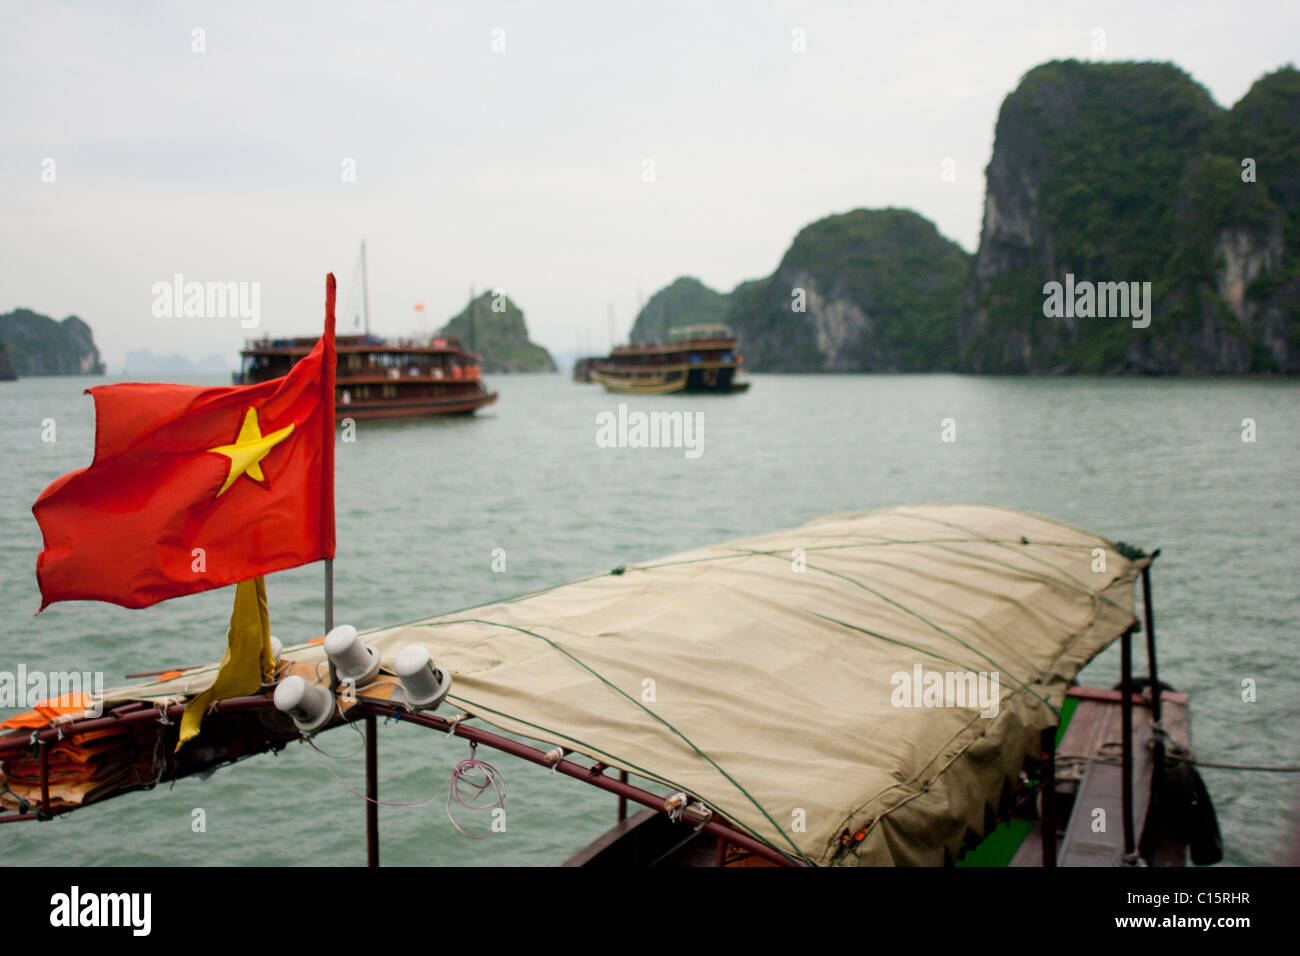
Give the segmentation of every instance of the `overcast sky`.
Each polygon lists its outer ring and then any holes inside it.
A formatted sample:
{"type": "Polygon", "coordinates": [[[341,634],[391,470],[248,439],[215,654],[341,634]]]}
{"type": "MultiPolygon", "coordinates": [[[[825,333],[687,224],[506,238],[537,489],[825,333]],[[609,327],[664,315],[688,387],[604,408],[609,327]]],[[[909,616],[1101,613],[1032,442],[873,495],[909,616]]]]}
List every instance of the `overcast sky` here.
{"type": "Polygon", "coordinates": [[[168,280],[260,282],[262,331],[313,334],[321,327],[324,273],[335,270],[346,302],[362,237],[368,244],[372,328],[389,336],[436,328],[465,305],[471,288],[502,287],[524,310],[532,337],[555,351],[608,344],[610,306],[623,339],[642,299],[684,273],[722,290],[772,271],[798,229],[823,216],[859,207],[910,206],[971,252],[977,245],[997,108],[1027,69],[1053,58],[1173,60],[1228,107],[1261,75],[1298,58],[1300,3],[1246,3],[683,3],[60,3],[48,2],[4,5],[0,20],[0,312],[22,305],[59,318],[74,312],[89,321],[112,373],[130,348],[235,359],[246,332],[237,318],[154,318],[152,285],[168,280]],[[945,158],[955,162],[956,182],[940,179],[945,158]],[[1097,29],[1104,31],[1104,54],[1092,52],[1097,29]],[[355,163],[355,182],[343,181],[348,160],[355,163]]]}

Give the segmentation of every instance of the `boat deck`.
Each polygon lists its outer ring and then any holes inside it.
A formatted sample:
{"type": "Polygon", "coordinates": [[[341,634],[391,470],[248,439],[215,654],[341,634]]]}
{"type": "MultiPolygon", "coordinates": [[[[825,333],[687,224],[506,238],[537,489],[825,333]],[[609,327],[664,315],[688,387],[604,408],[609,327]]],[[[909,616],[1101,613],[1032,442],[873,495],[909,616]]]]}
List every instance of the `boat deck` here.
{"type": "MultiPolygon", "coordinates": [[[[1123,866],[1124,842],[1120,750],[1122,713],[1120,692],[1077,687],[1070,692],[1080,700],[1056,751],[1058,820],[1064,822],[1064,832],[1056,835],[1058,866],[1123,866]],[[1104,811],[1104,827],[1096,810],[1104,811]]],[[[1133,814],[1135,835],[1142,837],[1151,803],[1151,783],[1154,773],[1150,699],[1135,695],[1133,730],[1133,814]]],[[[1163,724],[1169,737],[1186,748],[1190,746],[1189,697],[1167,690],[1161,695],[1163,724]]],[[[1042,828],[1037,821],[1009,864],[1013,866],[1042,866],[1042,828]]],[[[1157,844],[1156,865],[1184,865],[1183,848],[1157,844]]]]}

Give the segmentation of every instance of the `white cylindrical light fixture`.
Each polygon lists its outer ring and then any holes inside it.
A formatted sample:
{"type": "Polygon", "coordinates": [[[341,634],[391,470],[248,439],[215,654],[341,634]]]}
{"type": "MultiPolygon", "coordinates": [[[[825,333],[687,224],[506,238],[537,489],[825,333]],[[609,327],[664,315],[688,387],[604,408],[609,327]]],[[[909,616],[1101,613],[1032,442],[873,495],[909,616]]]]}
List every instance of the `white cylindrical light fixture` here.
{"type": "Polygon", "coordinates": [[[436,709],[450,690],[451,677],[449,672],[435,667],[426,648],[419,645],[410,645],[403,649],[394,660],[394,670],[403,686],[408,704],[417,709],[436,709]]]}
{"type": "Polygon", "coordinates": [[[358,687],[372,682],[378,674],[380,666],[380,655],[376,650],[363,642],[359,637],[356,628],[350,625],[340,625],[329,632],[324,641],[324,650],[336,668],[340,679],[350,679],[358,687]]]}
{"type": "Polygon", "coordinates": [[[301,676],[291,675],[277,685],[273,699],[276,708],[290,715],[296,725],[302,732],[310,734],[319,730],[332,718],[334,711],[333,697],[326,688],[307,683],[301,676]]]}

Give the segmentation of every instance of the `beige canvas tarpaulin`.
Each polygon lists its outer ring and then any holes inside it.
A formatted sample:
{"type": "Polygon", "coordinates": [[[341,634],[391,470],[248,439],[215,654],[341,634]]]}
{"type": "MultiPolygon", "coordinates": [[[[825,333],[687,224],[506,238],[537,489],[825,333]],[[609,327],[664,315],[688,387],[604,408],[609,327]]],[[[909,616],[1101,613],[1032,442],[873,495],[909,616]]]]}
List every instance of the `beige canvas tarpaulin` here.
{"type": "MultiPolygon", "coordinates": [[[[679,554],[513,600],[367,633],[388,666],[403,647],[420,643],[454,677],[450,703],[500,728],[568,749],[685,791],[748,832],[793,856],[818,864],[941,864],[984,827],[985,811],[1039,747],[1040,731],[1055,725],[1065,691],[1081,667],[1135,622],[1132,585],[1143,563],[1127,560],[1108,540],[1051,519],[995,507],[940,504],[825,517],[794,529],[679,554]],[[925,681],[998,677],[995,715],[968,698],[963,706],[929,706],[920,686],[903,702],[902,686],[919,673],[925,681]]],[[[109,694],[110,699],[193,694],[212,681],[208,672],[109,694]]],[[[323,656],[318,645],[291,651],[299,661],[323,656]]]]}

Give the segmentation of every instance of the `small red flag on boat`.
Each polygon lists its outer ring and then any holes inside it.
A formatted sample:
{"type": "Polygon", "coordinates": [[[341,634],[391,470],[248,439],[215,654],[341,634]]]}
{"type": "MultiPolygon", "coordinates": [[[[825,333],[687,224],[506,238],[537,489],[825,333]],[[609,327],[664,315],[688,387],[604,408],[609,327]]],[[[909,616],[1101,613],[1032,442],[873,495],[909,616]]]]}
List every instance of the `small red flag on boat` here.
{"type": "Polygon", "coordinates": [[[209,388],[168,384],[124,383],[87,389],[97,408],[94,459],[89,467],[64,475],[48,486],[32,507],[45,541],[35,569],[44,607],[62,600],[98,600],[136,608],[335,556],[334,495],[335,277],[327,276],[325,330],[313,350],[281,378],[253,385],[209,388]]]}

